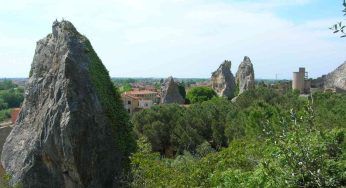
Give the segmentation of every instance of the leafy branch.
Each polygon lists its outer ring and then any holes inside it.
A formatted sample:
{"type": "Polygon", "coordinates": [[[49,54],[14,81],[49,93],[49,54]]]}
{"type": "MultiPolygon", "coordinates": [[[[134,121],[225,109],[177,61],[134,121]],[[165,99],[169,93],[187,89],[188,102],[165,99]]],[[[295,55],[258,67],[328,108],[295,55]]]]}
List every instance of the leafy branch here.
{"type": "MultiPolygon", "coordinates": [[[[343,34],[340,36],[343,37],[341,38],[346,37],[346,35],[345,30],[346,26],[341,23],[343,22],[339,22],[335,24],[331,27],[329,29],[333,31],[334,34],[339,33],[343,34]]],[[[346,13],[346,0],[344,0],[343,4],[344,10],[342,11],[344,14],[345,17],[346,13]]]]}

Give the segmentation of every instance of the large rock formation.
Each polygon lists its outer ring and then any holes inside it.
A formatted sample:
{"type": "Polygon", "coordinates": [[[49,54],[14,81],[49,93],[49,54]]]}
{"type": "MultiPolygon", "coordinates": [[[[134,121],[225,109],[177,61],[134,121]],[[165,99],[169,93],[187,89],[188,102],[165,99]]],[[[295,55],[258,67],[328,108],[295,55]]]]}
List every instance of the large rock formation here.
{"type": "Polygon", "coordinates": [[[240,94],[247,90],[256,88],[255,87],[255,82],[253,65],[249,57],[245,56],[244,59],[239,66],[236,75],[236,84],[239,88],[239,94],[240,94]]]}
{"type": "Polygon", "coordinates": [[[211,83],[212,87],[216,92],[219,96],[230,98],[234,97],[235,89],[236,85],[235,83],[235,79],[230,69],[231,67],[231,61],[229,61],[225,60],[216,71],[212,73],[211,79],[211,83]]]}
{"type": "Polygon", "coordinates": [[[311,87],[314,88],[320,89],[329,90],[331,89],[336,91],[337,92],[346,92],[346,62],[345,62],[336,69],[328,74],[326,75],[324,75],[315,79],[311,80],[311,87]]]}
{"type": "Polygon", "coordinates": [[[161,103],[173,103],[184,104],[185,100],[180,93],[179,90],[178,84],[175,82],[172,76],[169,76],[164,82],[161,88],[161,103]]]}
{"type": "Polygon", "coordinates": [[[338,91],[345,92],[346,90],[346,62],[330,73],[323,77],[324,83],[324,88],[335,88],[337,92],[338,91]]]}
{"type": "Polygon", "coordinates": [[[112,187],[119,177],[129,148],[126,144],[132,141],[130,136],[127,115],[122,106],[119,95],[114,88],[107,71],[93,49],[87,38],[77,32],[74,26],[68,21],[56,22],[52,26],[53,32],[43,39],[38,41],[25,93],[25,98],[16,125],[6,140],[2,152],[1,163],[11,177],[10,184],[14,185],[19,183],[26,187],[38,188],[45,187],[49,188],[74,187],[112,187]]]}

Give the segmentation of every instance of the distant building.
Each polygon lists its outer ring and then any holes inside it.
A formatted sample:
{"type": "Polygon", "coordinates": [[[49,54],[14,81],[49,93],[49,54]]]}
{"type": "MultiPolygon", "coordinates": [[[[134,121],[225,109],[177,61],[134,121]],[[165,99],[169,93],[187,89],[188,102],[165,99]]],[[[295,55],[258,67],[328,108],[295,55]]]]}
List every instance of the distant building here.
{"type": "Polygon", "coordinates": [[[310,93],[311,83],[310,79],[309,81],[308,78],[308,74],[309,73],[305,72],[305,68],[301,67],[299,68],[299,72],[293,72],[292,87],[293,90],[299,90],[301,94],[305,94],[310,93]]]}
{"type": "Polygon", "coordinates": [[[131,114],[136,111],[139,105],[139,98],[137,97],[133,97],[135,96],[123,94],[122,97],[122,99],[124,107],[127,111],[127,112],[131,114]]]}
{"type": "Polygon", "coordinates": [[[158,92],[147,90],[131,90],[133,91],[126,92],[122,94],[122,98],[124,106],[124,107],[127,111],[127,112],[131,114],[142,109],[146,109],[151,107],[156,104],[159,104],[160,100],[160,95],[159,97],[158,92]]]}

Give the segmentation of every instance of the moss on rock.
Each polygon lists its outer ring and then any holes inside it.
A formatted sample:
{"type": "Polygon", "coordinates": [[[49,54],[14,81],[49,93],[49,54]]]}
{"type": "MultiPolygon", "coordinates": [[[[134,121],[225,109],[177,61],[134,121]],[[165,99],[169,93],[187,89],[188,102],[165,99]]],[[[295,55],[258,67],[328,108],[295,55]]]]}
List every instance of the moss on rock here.
{"type": "MultiPolygon", "coordinates": [[[[111,122],[117,142],[117,146],[126,158],[134,150],[136,145],[132,133],[132,127],[129,121],[129,117],[123,106],[120,95],[116,88],[114,86],[110,78],[109,74],[107,70],[98,56],[92,47],[90,41],[84,36],[85,52],[90,59],[89,69],[91,77],[91,80],[97,92],[100,101],[105,110],[106,115],[108,116],[111,122]]],[[[128,160],[127,158],[124,160],[128,160]]]]}

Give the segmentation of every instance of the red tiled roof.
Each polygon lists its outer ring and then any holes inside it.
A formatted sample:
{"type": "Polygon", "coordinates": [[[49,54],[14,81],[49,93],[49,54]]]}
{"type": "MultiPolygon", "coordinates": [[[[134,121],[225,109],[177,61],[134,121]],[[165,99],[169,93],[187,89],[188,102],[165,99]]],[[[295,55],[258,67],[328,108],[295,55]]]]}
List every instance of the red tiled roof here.
{"type": "Polygon", "coordinates": [[[127,97],[138,100],[139,99],[141,98],[137,97],[136,97],[132,95],[128,94],[123,94],[123,97],[127,97]]]}
{"type": "Polygon", "coordinates": [[[157,94],[157,92],[155,92],[147,90],[135,90],[137,91],[133,91],[125,92],[125,95],[131,95],[146,94],[157,94]]]}

